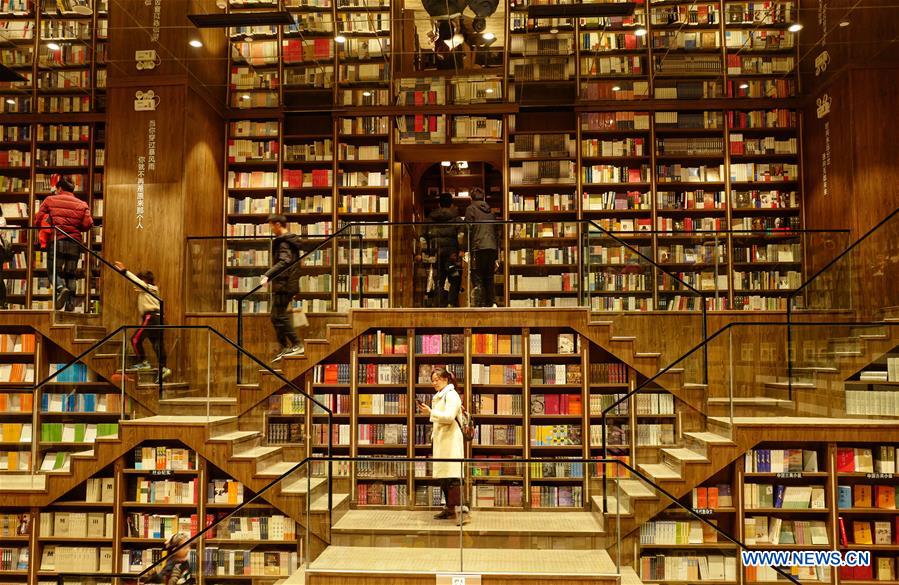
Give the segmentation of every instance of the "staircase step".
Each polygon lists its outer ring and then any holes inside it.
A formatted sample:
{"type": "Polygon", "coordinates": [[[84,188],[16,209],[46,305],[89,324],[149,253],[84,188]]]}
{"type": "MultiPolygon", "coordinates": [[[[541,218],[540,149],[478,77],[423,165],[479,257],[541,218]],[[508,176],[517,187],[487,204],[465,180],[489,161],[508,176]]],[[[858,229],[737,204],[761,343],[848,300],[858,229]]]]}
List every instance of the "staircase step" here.
{"type": "MultiPolygon", "coordinates": [[[[797,389],[813,389],[817,388],[817,384],[810,382],[803,382],[793,381],[792,388],[797,389]]],[[[776,382],[769,382],[765,383],[765,386],[771,388],[783,389],[787,389],[791,387],[790,383],[786,381],[780,381],[776,382]]]]}
{"type": "Polygon", "coordinates": [[[611,336],[609,341],[618,342],[625,342],[634,341],[637,339],[636,336],[611,336]]]}
{"type": "Polygon", "coordinates": [[[655,464],[639,464],[638,467],[645,473],[655,480],[666,480],[683,481],[683,479],[679,472],[669,466],[662,463],[657,463],[655,464]]]}
{"type": "Polygon", "coordinates": [[[257,476],[269,478],[276,478],[282,476],[296,466],[300,462],[288,461],[283,461],[266,467],[260,471],[257,472],[257,476]]]}
{"type": "Polygon", "coordinates": [[[237,398],[233,397],[181,397],[179,398],[168,398],[159,400],[159,405],[189,405],[193,406],[206,404],[219,406],[224,405],[237,405],[237,398]]]}
{"type": "Polygon", "coordinates": [[[259,431],[232,431],[221,435],[211,436],[209,439],[210,442],[238,442],[262,435],[259,431]]]}
{"type": "Polygon", "coordinates": [[[666,455],[683,462],[708,462],[707,457],[701,454],[686,448],[664,448],[660,451],[666,455]]]}
{"type": "Polygon", "coordinates": [[[711,432],[685,432],[684,435],[703,443],[712,444],[719,444],[724,445],[729,444],[733,444],[733,442],[730,438],[711,432]]]}
{"type": "MultiPolygon", "coordinates": [[[[732,399],[735,406],[786,406],[793,403],[789,400],[764,397],[736,397],[732,399]]],[[[709,405],[728,405],[731,399],[727,397],[714,397],[707,400],[709,405]]]]}
{"type": "Polygon", "coordinates": [[[660,358],[662,354],[659,352],[634,352],[634,358],[660,358]]]}
{"type": "Polygon", "coordinates": [[[628,479],[619,479],[617,482],[621,492],[629,498],[632,499],[653,499],[657,497],[657,493],[640,480],[628,479]]]}
{"type": "MultiPolygon", "coordinates": [[[[614,493],[610,493],[607,499],[608,514],[613,515],[618,515],[619,504],[614,493]]],[[[603,497],[600,495],[596,495],[591,498],[593,509],[598,512],[602,512],[603,502],[603,497]]],[[[628,502],[624,498],[620,504],[621,516],[628,516],[632,514],[628,502]]],[[[612,518],[610,526],[607,527],[613,531],[614,531],[614,518],[612,518]]]]}
{"type": "Polygon", "coordinates": [[[626,566],[622,566],[620,569],[621,576],[620,583],[622,585],[644,585],[643,581],[640,578],[637,574],[634,568],[626,566]]]}
{"type": "Polygon", "coordinates": [[[685,390],[705,390],[709,388],[708,384],[698,383],[691,383],[687,382],[682,384],[682,388],[685,390]]]}
{"type": "Polygon", "coordinates": [[[276,446],[257,446],[248,450],[233,454],[231,459],[259,459],[267,457],[279,452],[282,451],[282,447],[276,446]]]}
{"type": "Polygon", "coordinates": [[[148,417],[120,421],[120,425],[151,425],[156,426],[179,425],[190,425],[207,424],[214,425],[238,421],[236,416],[215,416],[195,415],[155,415],[148,417]]]}
{"type": "MultiPolygon", "coordinates": [[[[304,477],[294,481],[288,485],[282,486],[281,491],[282,494],[303,495],[307,493],[307,479],[304,477]]],[[[326,478],[316,478],[318,477],[309,479],[308,487],[314,492],[315,492],[317,488],[327,482],[326,478]]]]}
{"type": "MultiPolygon", "coordinates": [[[[312,501],[311,506],[311,510],[314,512],[328,512],[328,496],[326,492],[312,501]]],[[[332,495],[331,510],[335,509],[345,502],[349,500],[349,494],[343,493],[333,493],[332,495]]]]}
{"type": "Polygon", "coordinates": [[[28,492],[46,492],[47,473],[35,474],[24,473],[26,474],[4,473],[0,479],[0,493],[5,491],[28,492]]]}

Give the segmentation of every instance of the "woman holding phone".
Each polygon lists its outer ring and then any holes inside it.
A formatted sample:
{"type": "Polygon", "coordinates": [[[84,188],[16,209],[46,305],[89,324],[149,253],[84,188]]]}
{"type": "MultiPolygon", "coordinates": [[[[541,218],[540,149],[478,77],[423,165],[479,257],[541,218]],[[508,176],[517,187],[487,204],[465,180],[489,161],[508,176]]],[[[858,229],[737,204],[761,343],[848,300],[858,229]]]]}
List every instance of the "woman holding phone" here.
{"type": "MultiPolygon", "coordinates": [[[[444,368],[436,368],[430,376],[435,393],[431,406],[419,402],[418,407],[423,413],[428,414],[433,425],[432,433],[433,459],[464,459],[464,439],[458,418],[462,410],[462,401],[455,387],[455,379],[452,373],[444,368]]],[[[458,521],[458,525],[466,524],[469,520],[468,515],[461,506],[461,489],[462,467],[461,463],[449,462],[433,462],[433,477],[439,479],[446,506],[434,519],[456,520],[456,507],[460,505],[461,515],[458,521]]]]}

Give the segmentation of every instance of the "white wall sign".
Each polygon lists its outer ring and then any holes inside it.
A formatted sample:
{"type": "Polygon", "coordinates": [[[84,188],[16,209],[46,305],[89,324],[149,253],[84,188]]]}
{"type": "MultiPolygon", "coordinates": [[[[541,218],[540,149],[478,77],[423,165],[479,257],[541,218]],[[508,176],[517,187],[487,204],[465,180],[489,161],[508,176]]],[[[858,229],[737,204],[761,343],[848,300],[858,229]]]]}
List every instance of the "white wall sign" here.
{"type": "Polygon", "coordinates": [[[436,579],[436,585],[481,585],[481,575],[467,574],[437,574],[436,579]]]}
{"type": "Polygon", "coordinates": [[[825,94],[816,100],[816,113],[818,119],[824,119],[824,149],[821,156],[822,168],[822,174],[823,196],[829,196],[829,190],[828,169],[831,164],[831,145],[829,121],[825,119],[831,113],[832,100],[828,94],[825,94]]]}
{"type": "Polygon", "coordinates": [[[147,172],[156,170],[156,120],[151,118],[148,122],[147,137],[147,150],[145,154],[138,156],[137,163],[136,213],[136,229],[144,229],[143,225],[145,210],[145,181],[147,172]]]}
{"type": "Polygon", "coordinates": [[[144,5],[148,7],[153,6],[153,16],[151,34],[151,40],[154,42],[158,42],[160,37],[161,17],[161,6],[162,0],[144,0],[144,5]]]}

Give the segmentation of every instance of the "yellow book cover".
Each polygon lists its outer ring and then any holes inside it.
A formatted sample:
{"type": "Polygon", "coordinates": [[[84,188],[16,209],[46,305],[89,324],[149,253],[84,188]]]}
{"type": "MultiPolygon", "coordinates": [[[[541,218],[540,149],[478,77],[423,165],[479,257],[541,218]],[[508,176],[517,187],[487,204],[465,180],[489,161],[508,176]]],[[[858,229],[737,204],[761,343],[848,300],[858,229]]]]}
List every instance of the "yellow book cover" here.
{"type": "Polygon", "coordinates": [[[870,522],[862,521],[853,521],[853,540],[854,544],[873,544],[873,541],[870,522]]]}

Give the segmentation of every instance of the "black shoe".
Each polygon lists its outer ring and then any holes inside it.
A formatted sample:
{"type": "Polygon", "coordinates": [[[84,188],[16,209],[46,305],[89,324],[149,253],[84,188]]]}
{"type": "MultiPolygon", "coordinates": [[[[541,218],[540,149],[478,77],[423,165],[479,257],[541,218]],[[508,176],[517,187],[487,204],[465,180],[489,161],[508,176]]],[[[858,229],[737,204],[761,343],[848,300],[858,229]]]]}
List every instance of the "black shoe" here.
{"type": "Polygon", "coordinates": [[[434,519],[442,520],[454,517],[456,515],[453,513],[449,511],[451,510],[444,508],[441,512],[433,516],[434,519]]]}
{"type": "Polygon", "coordinates": [[[61,310],[69,304],[71,295],[72,294],[70,290],[64,287],[59,289],[55,302],[55,308],[57,311],[61,310]]]}

